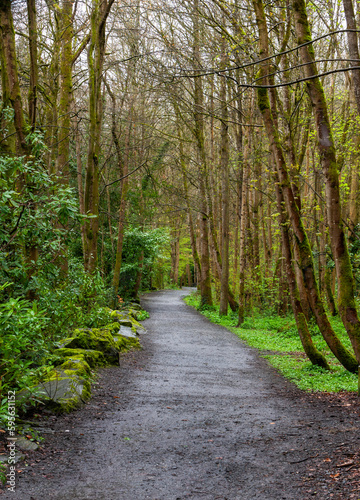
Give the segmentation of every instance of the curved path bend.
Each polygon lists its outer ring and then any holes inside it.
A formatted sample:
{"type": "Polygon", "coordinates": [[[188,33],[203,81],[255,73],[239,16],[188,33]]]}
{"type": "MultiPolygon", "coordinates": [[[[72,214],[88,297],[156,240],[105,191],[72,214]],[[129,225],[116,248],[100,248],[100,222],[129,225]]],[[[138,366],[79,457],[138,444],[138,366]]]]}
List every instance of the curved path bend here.
{"type": "MultiPolygon", "coordinates": [[[[3,498],[42,500],[50,498],[60,500],[85,499],[104,500],[181,500],[185,499],[208,500],[270,500],[315,498],[303,486],[303,474],[312,458],[322,453],[323,446],[334,428],[334,419],[324,417],[319,409],[301,399],[301,393],[275,372],[259,355],[226,329],[210,323],[181,300],[186,290],[154,292],[143,297],[142,304],[151,314],[144,324],[149,332],[141,338],[146,349],[123,359],[121,366],[103,370],[92,400],[81,410],[69,416],[54,419],[48,439],[52,459],[50,464],[48,454],[41,463],[31,464],[17,486],[17,495],[5,494],[3,498]]],[[[316,498],[328,498],[326,494],[318,491],[316,498]]]]}

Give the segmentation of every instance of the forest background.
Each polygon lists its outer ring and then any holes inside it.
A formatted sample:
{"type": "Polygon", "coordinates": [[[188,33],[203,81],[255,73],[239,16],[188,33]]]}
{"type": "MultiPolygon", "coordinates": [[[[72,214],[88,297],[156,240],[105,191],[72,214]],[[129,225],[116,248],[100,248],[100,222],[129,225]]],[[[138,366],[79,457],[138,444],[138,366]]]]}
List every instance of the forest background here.
{"type": "Polygon", "coordinates": [[[53,345],[75,327],[101,327],[108,319],[108,306],[115,307],[149,289],[196,284],[199,290],[198,308],[226,317],[230,312],[239,327],[256,316],[293,318],[292,329],[311,364],[325,371],[340,366],[344,373],[357,373],[360,362],[360,323],[358,315],[360,278],[359,165],[360,62],[358,43],[360,12],[357,2],[284,0],[263,4],[262,0],[137,1],[129,3],[118,0],[1,0],[0,9],[1,110],[0,121],[0,366],[2,395],[11,387],[23,388],[50,368],[53,345]]]}

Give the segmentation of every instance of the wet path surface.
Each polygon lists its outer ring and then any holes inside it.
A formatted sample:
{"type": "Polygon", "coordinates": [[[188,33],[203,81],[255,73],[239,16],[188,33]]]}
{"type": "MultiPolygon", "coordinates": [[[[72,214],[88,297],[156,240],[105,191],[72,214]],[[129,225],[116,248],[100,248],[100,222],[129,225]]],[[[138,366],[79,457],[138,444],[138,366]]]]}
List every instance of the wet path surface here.
{"type": "MultiPolygon", "coordinates": [[[[234,335],[225,329],[210,323],[180,300],[185,291],[158,291],[143,297],[142,304],[152,315],[144,324],[149,332],[141,338],[145,349],[120,365],[103,371],[93,398],[85,408],[67,417],[54,420],[48,440],[54,451],[52,462],[47,458],[43,466],[30,467],[20,482],[15,495],[9,493],[1,498],[34,499],[161,500],[191,499],[266,500],[294,499],[301,500],[308,498],[300,483],[307,461],[320,454],[334,427],[334,420],[321,414],[321,410],[301,400],[300,393],[284,380],[254,351],[246,346],[234,335]]],[[[343,422],[344,434],[349,423],[343,422]]],[[[328,498],[318,494],[315,498],[328,498]]]]}

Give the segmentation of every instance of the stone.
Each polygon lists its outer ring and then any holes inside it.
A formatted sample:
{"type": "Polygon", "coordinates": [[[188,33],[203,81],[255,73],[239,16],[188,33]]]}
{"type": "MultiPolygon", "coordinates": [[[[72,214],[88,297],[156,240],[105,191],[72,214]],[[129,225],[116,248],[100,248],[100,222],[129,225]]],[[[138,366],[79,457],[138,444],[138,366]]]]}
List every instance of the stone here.
{"type": "Polygon", "coordinates": [[[75,357],[68,357],[65,362],[61,365],[60,366],[60,370],[68,374],[68,372],[75,372],[78,376],[82,376],[86,377],[91,375],[91,369],[88,363],[83,359],[75,357]]]}
{"type": "Polygon", "coordinates": [[[69,349],[76,349],[76,348],[99,351],[103,353],[108,362],[113,363],[118,363],[118,352],[113,339],[112,334],[119,326],[115,323],[104,328],[94,329],[76,329],[73,333],[73,337],[63,340],[62,345],[69,349]]]}
{"type": "Polygon", "coordinates": [[[129,306],[131,310],[132,309],[138,311],[143,311],[143,309],[140,304],[134,302],[130,302],[129,306]]]}
{"type": "Polygon", "coordinates": [[[18,436],[16,440],[16,447],[17,447],[24,451],[34,451],[38,449],[39,448],[38,444],[34,442],[29,440],[22,436],[18,436]]]}
{"type": "Polygon", "coordinates": [[[121,325],[118,333],[123,336],[129,338],[136,338],[136,333],[133,332],[132,327],[125,326],[121,325]]]}
{"type": "MultiPolygon", "coordinates": [[[[15,464],[25,459],[25,455],[19,452],[15,452],[15,455],[11,457],[11,465],[15,464]]],[[[6,455],[0,455],[0,463],[3,464],[8,464],[8,461],[10,457],[7,453],[6,455]]]]}
{"type": "Polygon", "coordinates": [[[20,391],[17,395],[17,401],[26,401],[31,399],[44,404],[53,410],[58,413],[69,412],[83,404],[91,395],[91,388],[90,381],[82,378],[75,374],[68,374],[56,369],[49,373],[49,379],[28,390],[20,391]]]}
{"type": "Polygon", "coordinates": [[[133,337],[128,337],[124,336],[119,333],[113,337],[119,351],[125,352],[131,349],[140,349],[141,347],[139,341],[136,337],[136,335],[131,336],[133,337]]]}
{"type": "Polygon", "coordinates": [[[55,353],[63,358],[67,358],[85,360],[88,365],[93,368],[97,366],[106,366],[107,362],[103,352],[98,351],[90,349],[80,349],[64,348],[60,348],[55,351],[55,353]]]}

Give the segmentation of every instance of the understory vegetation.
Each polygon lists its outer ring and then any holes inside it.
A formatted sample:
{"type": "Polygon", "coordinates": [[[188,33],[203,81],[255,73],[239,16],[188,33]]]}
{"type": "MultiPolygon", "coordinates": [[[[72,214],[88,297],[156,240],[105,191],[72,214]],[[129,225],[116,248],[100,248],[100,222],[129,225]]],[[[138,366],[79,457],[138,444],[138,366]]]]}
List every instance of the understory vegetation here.
{"type": "MultiPolygon", "coordinates": [[[[314,321],[311,326],[311,334],[318,348],[329,360],[331,370],[326,370],[311,363],[304,354],[293,315],[281,316],[274,314],[261,314],[258,310],[248,317],[241,326],[237,328],[238,317],[236,313],[231,313],[227,316],[220,316],[216,306],[201,307],[201,301],[198,293],[194,293],[184,299],[187,304],[198,310],[212,322],[226,327],[249,345],[259,350],[262,356],[284,376],[303,390],[312,392],[319,391],[329,392],[350,391],[356,391],[358,386],[358,377],[354,374],[349,373],[336,359],[331,353],[314,321]]],[[[332,324],[338,335],[347,347],[350,347],[346,332],[339,318],[332,318],[332,324]]]]}
{"type": "Polygon", "coordinates": [[[53,346],[75,328],[98,328],[107,323],[107,306],[114,309],[138,298],[144,290],[199,285],[202,311],[232,328],[253,346],[278,353],[269,355],[273,365],[319,391],[326,377],[333,377],[333,388],[354,380],[360,361],[360,140],[360,85],[358,23],[353,0],[309,2],[302,0],[237,0],[122,2],[111,0],[30,0],[22,1],[1,0],[0,5],[0,399],[3,406],[9,388],[19,390],[50,369],[53,346]],[[257,310],[271,311],[266,318],[258,315],[257,310]]]}

